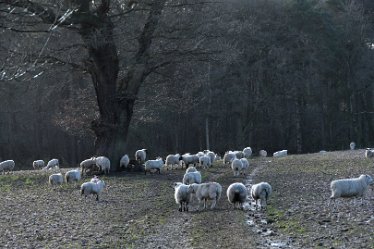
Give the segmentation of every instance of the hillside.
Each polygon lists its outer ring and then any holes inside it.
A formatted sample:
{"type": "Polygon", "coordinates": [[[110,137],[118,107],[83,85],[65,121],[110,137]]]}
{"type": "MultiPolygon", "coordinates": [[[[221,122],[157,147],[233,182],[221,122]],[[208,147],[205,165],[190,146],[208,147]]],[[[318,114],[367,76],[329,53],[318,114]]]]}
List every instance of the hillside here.
{"type": "Polygon", "coordinates": [[[214,211],[197,211],[196,202],[192,203],[192,211],[180,213],[174,200],[172,182],[181,181],[184,171],[180,170],[167,171],[153,175],[128,172],[102,177],[111,187],[103,193],[98,203],[92,198],[83,199],[79,192],[79,186],[65,185],[58,187],[47,186],[48,175],[41,171],[18,171],[0,176],[0,188],[3,193],[0,198],[1,220],[0,226],[1,242],[4,248],[281,248],[374,248],[374,197],[371,191],[361,207],[359,199],[354,206],[352,200],[340,200],[338,211],[327,204],[330,195],[329,182],[333,179],[348,177],[355,177],[363,173],[374,175],[373,160],[364,159],[364,150],[342,151],[318,154],[293,155],[283,158],[255,158],[251,160],[251,174],[246,177],[233,177],[230,168],[217,161],[212,168],[202,172],[204,181],[216,181],[222,184],[224,192],[214,211]],[[254,211],[247,204],[246,211],[233,210],[227,201],[226,190],[229,184],[236,181],[241,181],[247,184],[267,181],[274,187],[267,212],[254,211]]]}

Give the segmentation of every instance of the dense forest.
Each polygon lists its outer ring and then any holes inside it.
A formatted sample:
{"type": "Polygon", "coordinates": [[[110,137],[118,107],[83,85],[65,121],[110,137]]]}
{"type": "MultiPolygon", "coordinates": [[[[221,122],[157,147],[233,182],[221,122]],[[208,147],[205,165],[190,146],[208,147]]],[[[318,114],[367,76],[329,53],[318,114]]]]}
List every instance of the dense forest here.
{"type": "Polygon", "coordinates": [[[359,148],[374,146],[374,3],[370,0],[236,0],[226,1],[184,0],[138,0],[114,1],[104,0],[24,1],[0,0],[0,156],[1,160],[12,159],[29,168],[33,159],[59,158],[63,165],[75,165],[82,160],[96,154],[107,154],[113,159],[124,153],[132,155],[136,149],[147,148],[151,157],[178,152],[194,152],[208,148],[220,153],[230,149],[241,149],[250,145],[255,152],[263,148],[270,152],[286,148],[292,153],[304,153],[325,150],[348,149],[350,141],[355,141],[359,148]]]}

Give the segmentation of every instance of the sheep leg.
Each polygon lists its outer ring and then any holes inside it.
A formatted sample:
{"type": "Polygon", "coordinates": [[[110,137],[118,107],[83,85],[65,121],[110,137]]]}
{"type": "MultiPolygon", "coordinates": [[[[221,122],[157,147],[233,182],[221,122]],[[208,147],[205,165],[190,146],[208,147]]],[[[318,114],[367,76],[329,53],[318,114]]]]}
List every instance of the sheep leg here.
{"type": "Polygon", "coordinates": [[[99,196],[100,195],[96,194],[96,201],[99,201],[99,196]]]}
{"type": "Polygon", "coordinates": [[[159,168],[157,168],[158,173],[161,174],[161,169],[159,168]]]}
{"type": "Polygon", "coordinates": [[[180,203],[180,206],[178,210],[181,212],[182,212],[183,204],[182,200],[180,203]]]}
{"type": "Polygon", "coordinates": [[[214,209],[216,205],[216,199],[214,199],[213,201],[212,199],[211,209],[214,209]]]}

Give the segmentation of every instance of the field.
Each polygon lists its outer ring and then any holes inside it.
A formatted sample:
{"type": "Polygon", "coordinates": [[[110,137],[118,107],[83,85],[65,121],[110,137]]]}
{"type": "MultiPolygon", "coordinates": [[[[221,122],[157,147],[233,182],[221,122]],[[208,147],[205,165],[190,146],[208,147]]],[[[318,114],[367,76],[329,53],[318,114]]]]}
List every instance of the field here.
{"type": "Polygon", "coordinates": [[[192,212],[178,212],[178,206],[174,201],[172,183],[182,179],[184,170],[163,171],[161,175],[124,172],[102,177],[111,187],[102,193],[100,201],[96,202],[93,197],[85,199],[79,192],[79,185],[64,185],[57,187],[51,187],[47,185],[48,173],[34,170],[18,171],[0,176],[0,189],[2,193],[0,200],[0,242],[3,248],[245,248],[374,248],[374,198],[371,188],[362,206],[360,200],[344,199],[336,203],[336,207],[328,204],[330,194],[329,183],[332,179],[358,176],[363,173],[374,175],[374,165],[372,160],[364,159],[364,150],[330,152],[323,154],[290,155],[284,158],[252,158],[250,164],[250,174],[245,177],[233,177],[230,169],[219,161],[212,168],[202,171],[204,181],[216,181],[222,184],[224,192],[215,210],[197,211],[197,202],[192,202],[192,212]],[[226,195],[227,185],[237,181],[243,182],[247,185],[261,181],[267,181],[274,187],[267,211],[257,211],[247,204],[244,211],[234,210],[227,200],[226,195]]]}

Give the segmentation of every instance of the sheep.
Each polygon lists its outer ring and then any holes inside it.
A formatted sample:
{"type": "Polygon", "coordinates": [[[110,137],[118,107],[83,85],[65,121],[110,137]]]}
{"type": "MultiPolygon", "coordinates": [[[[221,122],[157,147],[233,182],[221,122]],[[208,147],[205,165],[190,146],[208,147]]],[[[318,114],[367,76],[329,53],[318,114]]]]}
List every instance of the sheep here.
{"type": "Polygon", "coordinates": [[[200,184],[202,181],[201,173],[198,171],[194,171],[196,172],[191,172],[185,173],[184,177],[183,178],[183,184],[187,184],[187,185],[189,184],[196,183],[200,184]]]}
{"type": "Polygon", "coordinates": [[[246,175],[246,173],[249,167],[249,161],[245,158],[241,158],[240,160],[242,163],[242,167],[240,171],[240,174],[246,175]]]}
{"type": "Polygon", "coordinates": [[[65,179],[66,183],[73,182],[79,182],[81,178],[81,173],[79,169],[72,169],[74,170],[70,170],[65,173],[65,179]]]}
{"type": "Polygon", "coordinates": [[[170,164],[171,168],[172,170],[174,165],[180,166],[179,165],[181,159],[182,161],[182,156],[181,158],[180,154],[170,154],[166,157],[165,164],[167,170],[170,164]]]}
{"type": "Polygon", "coordinates": [[[13,170],[15,166],[15,162],[12,160],[7,160],[0,163],[0,171],[4,172],[7,171],[11,171],[13,170]]]}
{"type": "Polygon", "coordinates": [[[260,149],[259,154],[261,157],[266,157],[267,155],[267,151],[265,150],[261,150],[260,149]]]}
{"type": "Polygon", "coordinates": [[[365,153],[365,157],[368,158],[373,158],[374,156],[374,149],[367,148],[369,149],[366,149],[365,153]]]}
{"type": "Polygon", "coordinates": [[[189,188],[189,185],[186,185],[182,183],[175,183],[174,189],[175,189],[174,197],[177,204],[181,205],[180,206],[178,210],[181,212],[184,211],[188,211],[188,205],[191,200],[191,197],[192,189],[189,188]]]}
{"type": "Polygon", "coordinates": [[[140,149],[142,150],[137,150],[135,153],[135,160],[140,161],[141,163],[145,162],[146,158],[146,153],[147,149],[140,149]]]}
{"type": "Polygon", "coordinates": [[[206,209],[207,205],[207,201],[210,200],[212,201],[211,208],[212,210],[216,205],[217,201],[220,199],[222,191],[222,187],[219,183],[215,182],[207,182],[209,183],[204,183],[198,184],[194,183],[190,185],[189,184],[189,189],[197,198],[199,202],[199,205],[203,200],[204,202],[204,209],[206,209]]]}
{"type": "Polygon", "coordinates": [[[100,170],[101,171],[105,173],[103,174],[109,174],[110,170],[110,161],[107,157],[103,156],[99,156],[101,157],[96,157],[95,160],[96,165],[100,170]]]}
{"type": "Polygon", "coordinates": [[[208,155],[204,155],[199,158],[199,162],[200,166],[201,166],[205,169],[211,166],[211,164],[210,157],[208,155]]]}
{"type": "Polygon", "coordinates": [[[45,163],[44,160],[37,160],[33,161],[33,168],[36,169],[43,168],[45,167],[45,163]]]}
{"type": "Polygon", "coordinates": [[[197,153],[196,152],[196,156],[199,158],[205,155],[205,153],[201,151],[197,153]]]}
{"type": "Polygon", "coordinates": [[[182,155],[182,160],[184,163],[187,169],[189,165],[192,164],[193,164],[195,167],[198,162],[199,164],[199,157],[196,155],[192,155],[188,153],[186,153],[182,155]]]}
{"type": "Polygon", "coordinates": [[[226,152],[223,159],[225,165],[227,163],[231,164],[232,161],[236,158],[236,154],[234,152],[230,151],[226,152]]]}
{"type": "Polygon", "coordinates": [[[268,200],[272,192],[272,188],[270,184],[266,182],[260,182],[260,183],[252,185],[251,190],[251,195],[255,202],[256,210],[258,205],[258,199],[260,202],[260,208],[266,208],[268,200]]]}
{"type": "Polygon", "coordinates": [[[144,171],[146,176],[147,171],[156,170],[160,173],[159,174],[161,173],[161,169],[164,165],[164,163],[161,157],[159,157],[155,160],[149,160],[145,162],[145,166],[144,171]]]}
{"type": "Polygon", "coordinates": [[[247,147],[243,149],[243,153],[244,157],[248,159],[249,158],[250,158],[252,154],[252,151],[251,147],[247,147]]]}
{"type": "Polygon", "coordinates": [[[58,169],[59,167],[59,160],[57,159],[51,159],[43,169],[46,170],[56,168],[58,169]]]}
{"type": "Polygon", "coordinates": [[[355,142],[351,142],[350,145],[350,150],[355,150],[356,146],[356,143],[355,142]]]}
{"type": "Polygon", "coordinates": [[[130,160],[128,155],[126,153],[125,156],[124,154],[120,160],[120,168],[128,169],[129,168],[129,164],[130,160]]]}
{"type": "Polygon", "coordinates": [[[236,158],[236,159],[233,160],[231,164],[231,168],[232,168],[234,176],[239,176],[241,169],[242,171],[243,165],[243,164],[241,160],[236,158]]]}
{"type": "Polygon", "coordinates": [[[188,167],[186,170],[186,173],[192,172],[196,172],[197,170],[195,167],[191,166],[192,167],[188,167]]]}
{"type": "Polygon", "coordinates": [[[80,189],[81,195],[85,195],[85,198],[89,195],[91,194],[96,195],[96,201],[99,201],[99,195],[105,187],[106,185],[104,181],[102,180],[98,180],[95,182],[94,182],[91,180],[90,182],[86,182],[82,184],[80,189]]]}
{"type": "Polygon", "coordinates": [[[86,172],[88,171],[86,170],[92,170],[97,169],[96,163],[96,159],[95,157],[91,157],[91,158],[83,160],[80,164],[81,171],[81,175],[82,175],[86,172]]]}
{"type": "Polygon", "coordinates": [[[245,157],[244,156],[244,155],[243,151],[234,151],[233,153],[235,154],[238,159],[245,157]]]}
{"type": "Polygon", "coordinates": [[[53,174],[49,176],[49,184],[52,185],[59,185],[63,183],[63,177],[61,173],[55,173],[57,174],[53,174]]]}
{"type": "Polygon", "coordinates": [[[342,179],[334,180],[330,183],[330,187],[331,193],[330,200],[334,199],[341,197],[361,197],[361,203],[363,203],[363,198],[368,186],[374,184],[373,178],[371,176],[367,175],[360,175],[360,177],[356,178],[342,179]]]}
{"type": "Polygon", "coordinates": [[[239,209],[242,209],[243,208],[243,204],[245,201],[247,197],[248,192],[247,189],[244,184],[237,182],[236,183],[232,183],[228,188],[226,194],[227,192],[227,197],[229,202],[233,205],[235,209],[236,205],[239,209]]]}
{"type": "Polygon", "coordinates": [[[283,151],[278,151],[273,153],[273,157],[283,157],[287,156],[287,152],[289,151],[285,150],[281,150],[283,151]]]}
{"type": "Polygon", "coordinates": [[[210,151],[209,151],[205,154],[210,158],[211,166],[213,164],[216,159],[216,154],[214,152],[210,151]]]}

